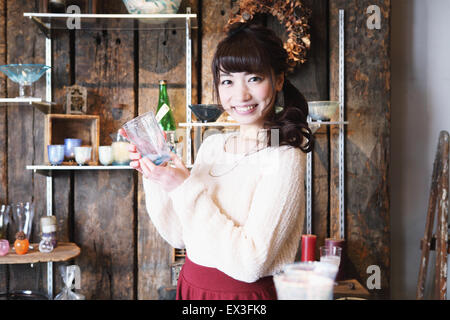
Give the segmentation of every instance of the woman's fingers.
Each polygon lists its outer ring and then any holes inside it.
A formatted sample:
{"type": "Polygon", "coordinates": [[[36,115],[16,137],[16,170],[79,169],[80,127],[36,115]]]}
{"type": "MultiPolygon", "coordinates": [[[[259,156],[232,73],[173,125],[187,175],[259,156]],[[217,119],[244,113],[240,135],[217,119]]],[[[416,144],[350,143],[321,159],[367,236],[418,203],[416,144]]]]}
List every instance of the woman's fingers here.
{"type": "Polygon", "coordinates": [[[140,167],[142,170],[143,175],[147,178],[150,178],[152,174],[152,173],[156,167],[150,159],[146,158],[140,158],[139,161],[140,167]]]}
{"type": "Polygon", "coordinates": [[[120,128],[118,132],[118,133],[127,139],[128,139],[128,137],[124,129],[122,128],[120,128]]]}
{"type": "Polygon", "coordinates": [[[171,152],[170,153],[171,159],[175,165],[177,167],[186,171],[188,171],[188,170],[184,163],[175,153],[171,152]]]}

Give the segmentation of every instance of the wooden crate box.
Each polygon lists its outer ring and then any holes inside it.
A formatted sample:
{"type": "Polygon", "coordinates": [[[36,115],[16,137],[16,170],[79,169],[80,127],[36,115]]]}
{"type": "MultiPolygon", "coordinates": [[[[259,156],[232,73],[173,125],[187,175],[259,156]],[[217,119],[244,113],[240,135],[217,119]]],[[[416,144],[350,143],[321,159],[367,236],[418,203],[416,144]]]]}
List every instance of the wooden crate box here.
{"type": "MultiPolygon", "coordinates": [[[[100,136],[100,117],[96,115],[82,115],[60,114],[48,114],[46,118],[45,127],[45,143],[44,158],[46,163],[49,164],[47,149],[47,145],[52,144],[60,144],[64,145],[64,139],[69,138],[82,139],[82,146],[92,146],[92,154],[91,161],[87,162],[87,165],[98,165],[98,151],[100,136]]],[[[62,165],[77,165],[76,162],[63,161],[62,165]]]]}

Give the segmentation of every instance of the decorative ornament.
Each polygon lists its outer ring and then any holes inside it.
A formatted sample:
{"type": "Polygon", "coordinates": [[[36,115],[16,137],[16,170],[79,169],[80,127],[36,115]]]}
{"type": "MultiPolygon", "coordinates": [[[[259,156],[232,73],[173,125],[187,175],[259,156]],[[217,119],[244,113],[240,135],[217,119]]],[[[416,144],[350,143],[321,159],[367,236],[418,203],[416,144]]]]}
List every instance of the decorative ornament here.
{"type": "Polygon", "coordinates": [[[288,62],[291,73],[297,64],[306,62],[306,54],[310,47],[310,35],[309,31],[310,27],[308,21],[311,15],[311,10],[305,7],[300,0],[240,0],[239,7],[232,10],[231,16],[224,29],[228,31],[230,26],[234,23],[240,22],[244,23],[249,22],[254,18],[255,14],[260,13],[270,14],[278,19],[281,25],[285,27],[288,37],[284,43],[284,47],[288,54],[288,62]]]}
{"type": "Polygon", "coordinates": [[[66,114],[87,114],[87,89],[84,87],[78,85],[74,85],[66,88],[66,114]]]}

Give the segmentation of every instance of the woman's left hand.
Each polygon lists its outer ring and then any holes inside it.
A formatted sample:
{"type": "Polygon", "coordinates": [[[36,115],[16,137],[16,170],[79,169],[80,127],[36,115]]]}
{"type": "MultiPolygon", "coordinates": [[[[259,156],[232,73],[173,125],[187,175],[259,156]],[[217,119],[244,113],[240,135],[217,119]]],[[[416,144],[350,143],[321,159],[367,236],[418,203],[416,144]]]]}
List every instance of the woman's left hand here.
{"type": "Polygon", "coordinates": [[[142,173],[145,178],[154,180],[160,184],[168,193],[180,185],[190,176],[190,172],[184,164],[182,160],[174,153],[170,152],[171,159],[176,167],[171,167],[166,163],[162,165],[158,166],[154,164],[151,160],[145,157],[139,159],[140,168],[142,169],[142,173]]]}

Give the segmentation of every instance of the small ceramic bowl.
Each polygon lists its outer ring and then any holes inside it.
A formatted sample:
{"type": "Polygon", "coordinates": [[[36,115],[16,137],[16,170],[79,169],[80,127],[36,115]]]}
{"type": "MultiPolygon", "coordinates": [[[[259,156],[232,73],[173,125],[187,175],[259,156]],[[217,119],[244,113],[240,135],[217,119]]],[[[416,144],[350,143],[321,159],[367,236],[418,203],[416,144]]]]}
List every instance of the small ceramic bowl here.
{"type": "Polygon", "coordinates": [[[83,165],[88,161],[92,158],[91,157],[92,147],[84,146],[80,146],[82,147],[75,147],[74,149],[75,157],[75,161],[76,161],[78,165],[83,165]]]}
{"type": "Polygon", "coordinates": [[[177,13],[181,2],[181,0],[122,0],[127,9],[130,14],[173,14],[177,13]]]}
{"type": "Polygon", "coordinates": [[[47,147],[48,155],[48,159],[51,165],[60,165],[63,161],[64,160],[65,146],[63,145],[48,145],[47,147]]]}
{"type": "Polygon", "coordinates": [[[337,101],[310,101],[312,102],[308,102],[309,114],[312,120],[319,121],[317,120],[324,121],[329,121],[335,114],[339,106],[339,102],[337,101]]]}

